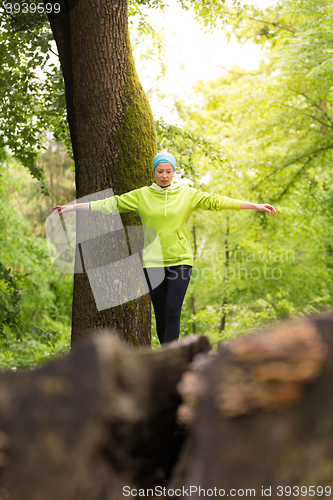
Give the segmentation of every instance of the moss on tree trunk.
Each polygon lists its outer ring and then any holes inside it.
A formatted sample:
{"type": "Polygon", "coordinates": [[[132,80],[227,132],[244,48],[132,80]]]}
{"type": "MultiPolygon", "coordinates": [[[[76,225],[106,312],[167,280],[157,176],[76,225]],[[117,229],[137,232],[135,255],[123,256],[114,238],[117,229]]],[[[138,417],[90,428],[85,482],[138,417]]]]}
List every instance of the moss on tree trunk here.
{"type": "MultiPolygon", "coordinates": [[[[61,3],[61,14],[48,16],[58,49],[65,82],[67,110],[75,163],[77,198],[102,190],[110,188],[118,195],[151,183],[153,179],[151,164],[156,151],[156,133],[150,106],[137,75],[131,49],[127,18],[127,2],[123,0],[110,2],[106,0],[71,0],[61,3]]],[[[150,299],[148,295],[119,306],[103,311],[97,311],[87,274],[76,274],[74,278],[72,325],[72,342],[78,342],[89,336],[96,327],[115,327],[129,343],[149,344],[151,340],[150,331],[150,299]]],[[[124,225],[141,225],[141,220],[134,214],[121,215],[124,225]]]]}

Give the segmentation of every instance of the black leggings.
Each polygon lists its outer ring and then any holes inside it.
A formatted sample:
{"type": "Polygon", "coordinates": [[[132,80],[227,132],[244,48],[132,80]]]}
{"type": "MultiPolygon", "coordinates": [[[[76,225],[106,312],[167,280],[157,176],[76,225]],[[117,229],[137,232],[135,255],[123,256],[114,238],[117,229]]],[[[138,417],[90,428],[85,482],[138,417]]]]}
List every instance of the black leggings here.
{"type": "Polygon", "coordinates": [[[160,277],[161,268],[149,268],[149,272],[144,268],[145,275],[154,309],[156,320],[156,328],[158,337],[161,344],[179,339],[180,327],[180,322],[181,310],[186,291],[190,280],[192,270],[192,266],[188,265],[178,265],[164,268],[165,276],[162,282],[156,286],[152,287],[151,283],[157,283],[153,276],[160,277]]]}

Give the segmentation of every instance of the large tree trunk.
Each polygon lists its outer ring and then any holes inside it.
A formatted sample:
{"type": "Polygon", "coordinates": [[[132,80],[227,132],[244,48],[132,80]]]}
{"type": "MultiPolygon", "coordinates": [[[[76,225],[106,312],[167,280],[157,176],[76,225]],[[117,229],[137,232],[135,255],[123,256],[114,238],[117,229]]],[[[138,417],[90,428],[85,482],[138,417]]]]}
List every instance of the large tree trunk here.
{"type": "MultiPolygon", "coordinates": [[[[148,184],[153,180],[152,159],[156,151],[156,134],[151,110],[136,73],[129,37],[126,0],[60,0],[61,9],[60,14],[50,14],[49,19],[59,53],[66,91],[67,110],[75,163],[77,198],[109,188],[118,195],[148,184]]],[[[150,326],[150,299],[148,294],[136,300],[102,311],[97,310],[86,273],[75,274],[72,321],[72,343],[80,341],[89,336],[96,327],[115,327],[129,343],[146,344],[151,343],[150,326]]],[[[140,225],[140,218],[134,214],[121,215],[124,225],[140,225]]]]}

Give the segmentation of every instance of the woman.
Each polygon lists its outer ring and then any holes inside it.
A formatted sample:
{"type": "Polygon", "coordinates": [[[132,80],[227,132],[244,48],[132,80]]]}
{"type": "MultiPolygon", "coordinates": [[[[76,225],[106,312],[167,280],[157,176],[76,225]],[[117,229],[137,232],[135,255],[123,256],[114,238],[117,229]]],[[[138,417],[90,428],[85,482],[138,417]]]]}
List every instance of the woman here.
{"type": "Polygon", "coordinates": [[[192,213],[197,209],[212,210],[217,211],[225,209],[237,210],[242,209],[251,209],[276,214],[275,208],[268,204],[257,204],[229,198],[213,193],[206,193],[185,185],[180,185],[173,181],[176,165],[176,159],[164,149],[153,158],[153,170],[156,182],[148,186],[102,200],[67,206],[55,206],[54,210],[60,214],[75,210],[86,210],[97,211],[107,214],[119,212],[121,213],[134,211],[140,216],[143,226],[155,229],[157,233],[160,251],[156,250],[156,244],[148,245],[143,251],[143,267],[155,313],[157,334],[161,344],[179,339],[181,309],[190,278],[193,264],[193,255],[186,231],[186,225],[192,213]],[[164,277],[161,282],[156,279],[157,273],[161,274],[161,267],[164,267],[164,277]],[[158,282],[157,286],[153,285],[158,282]]]}

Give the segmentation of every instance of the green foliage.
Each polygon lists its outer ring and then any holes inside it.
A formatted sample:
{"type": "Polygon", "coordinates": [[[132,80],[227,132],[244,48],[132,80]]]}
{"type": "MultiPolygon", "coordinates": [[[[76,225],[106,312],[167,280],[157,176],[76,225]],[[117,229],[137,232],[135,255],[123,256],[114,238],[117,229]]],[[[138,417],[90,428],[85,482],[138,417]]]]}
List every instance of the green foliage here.
{"type": "Polygon", "coordinates": [[[195,102],[188,104],[178,101],[176,105],[184,127],[196,134],[204,134],[208,139],[221,146],[234,168],[232,177],[223,169],[193,161],[198,167],[198,174],[210,174],[209,188],[221,194],[258,203],[273,203],[278,212],[275,218],[259,212],[232,212],[225,214],[197,213],[196,220],[198,255],[193,275],[183,309],[182,322],[183,335],[191,333],[194,322],[197,331],[208,334],[216,345],[218,339],[231,338],[284,318],[315,314],[329,309],[333,306],[331,229],[332,223],[333,178],[331,169],[333,140],[332,133],[332,88],[331,53],[332,5],[328,2],[321,2],[320,6],[311,0],[290,1],[286,0],[260,14],[257,8],[255,21],[248,11],[231,28],[241,38],[260,40],[266,50],[266,57],[258,71],[248,74],[240,68],[235,68],[226,75],[207,83],[197,82],[195,102]],[[259,38],[256,30],[260,19],[270,20],[285,27],[272,26],[273,33],[263,32],[259,38]],[[194,294],[197,313],[193,313],[190,298],[194,294]],[[225,328],[219,333],[222,317],[226,319],[225,328]]]}
{"type": "Polygon", "coordinates": [[[52,62],[50,57],[52,52],[51,45],[53,37],[46,14],[42,12],[23,12],[23,4],[28,5],[21,0],[13,2],[5,2],[0,5],[0,86],[1,90],[0,113],[0,147],[8,146],[15,156],[30,172],[32,176],[38,180],[42,192],[48,194],[43,171],[36,163],[38,153],[42,150],[47,140],[46,132],[51,132],[56,140],[63,142],[71,153],[68,127],[66,118],[64,86],[59,64],[52,62]]]}
{"type": "Polygon", "coordinates": [[[232,149],[237,142],[239,156],[246,157],[248,170],[252,173],[251,182],[253,191],[260,192],[269,190],[272,201],[277,201],[291,188],[306,177],[310,169],[329,164],[333,141],[330,111],[332,102],[332,79],[330,51],[331,42],[332,6],[325,2],[321,7],[320,20],[311,0],[307,2],[284,2],[284,11],[288,11],[287,18],[293,14],[295,33],[288,33],[288,43],[286,44],[285,30],[281,30],[281,43],[276,43],[267,54],[270,64],[264,63],[257,75],[231,74],[217,80],[207,87],[200,84],[197,87],[198,94],[208,95],[208,88],[211,92],[205,108],[210,117],[205,126],[208,132],[214,134],[214,127],[218,137],[223,140],[227,151],[232,149]],[[223,137],[221,133],[221,120],[224,126],[223,137]]]}
{"type": "Polygon", "coordinates": [[[205,187],[200,183],[199,176],[194,167],[193,158],[195,154],[197,164],[201,165],[204,159],[208,159],[212,165],[227,173],[231,173],[233,168],[221,148],[204,137],[174,125],[165,123],[163,120],[156,120],[157,146],[158,149],[166,148],[175,156],[177,163],[177,168],[180,172],[181,177],[189,180],[202,188],[205,187]]]}
{"type": "Polygon", "coordinates": [[[0,324],[1,334],[3,338],[3,345],[8,347],[7,338],[8,336],[5,329],[7,327],[13,332],[15,332],[17,337],[20,338],[21,323],[19,317],[20,308],[19,304],[21,297],[19,290],[15,282],[10,273],[10,269],[6,269],[0,261],[0,324]]]}
{"type": "MultiPolygon", "coordinates": [[[[225,32],[236,35],[240,43],[250,40],[263,46],[267,55],[258,70],[249,72],[237,67],[214,81],[196,84],[196,99],[186,104],[178,100],[175,104],[181,120],[181,126],[167,125],[161,119],[156,122],[158,148],[165,147],[175,155],[180,175],[197,187],[232,197],[259,203],[269,202],[276,206],[279,215],[270,218],[264,213],[248,211],[221,213],[197,212],[190,221],[196,231],[196,258],[191,281],[182,310],[181,336],[195,332],[208,335],[215,348],[219,340],[233,338],[282,319],[318,313],[332,308],[332,246],[330,241],[333,192],[331,168],[331,103],[332,73],[330,69],[331,7],[328,2],[317,3],[311,0],[281,2],[263,11],[251,5],[237,13],[226,6],[221,6],[228,21],[225,32]],[[207,186],[202,184],[202,178],[211,179],[207,186]]],[[[153,346],[158,343],[153,323],[153,346]]]]}
{"type": "Polygon", "coordinates": [[[37,158],[37,164],[45,173],[46,177],[45,184],[49,192],[49,196],[45,196],[41,191],[35,179],[31,178],[28,171],[18,162],[11,158],[10,167],[10,171],[13,175],[12,181],[15,187],[12,192],[11,203],[16,210],[21,213],[31,228],[31,236],[45,237],[45,221],[55,205],[68,203],[75,199],[75,175],[73,169],[73,162],[67,153],[66,149],[58,143],[51,140],[46,151],[39,154],[37,158]]]}
{"type": "Polygon", "coordinates": [[[49,362],[58,357],[69,353],[70,349],[70,339],[69,332],[59,330],[54,338],[48,338],[49,334],[45,334],[43,330],[36,328],[36,330],[32,330],[19,341],[15,338],[11,338],[9,347],[0,351],[0,365],[2,371],[13,370],[11,371],[34,369],[39,367],[49,362]]]}
{"type": "MultiPolygon", "coordinates": [[[[70,137],[66,115],[66,106],[64,85],[57,54],[52,48],[53,35],[44,9],[30,9],[31,5],[23,0],[8,0],[0,4],[0,86],[1,90],[0,113],[0,148],[8,146],[15,156],[30,172],[32,177],[36,178],[43,193],[48,194],[43,170],[36,162],[38,154],[44,147],[47,141],[47,133],[51,133],[55,141],[64,144],[71,157],[72,155],[70,137]]],[[[139,36],[151,37],[160,52],[162,48],[161,38],[148,23],[148,9],[164,9],[167,3],[160,0],[131,0],[128,6],[128,14],[131,26],[135,26],[139,36]]],[[[197,19],[203,22],[207,27],[214,26],[216,19],[223,18],[224,15],[220,8],[223,3],[216,0],[180,0],[181,7],[194,9],[197,19]]],[[[234,5],[239,5],[238,1],[234,0],[234,5]]]]}
{"type": "MultiPolygon", "coordinates": [[[[188,10],[193,10],[196,20],[204,25],[207,30],[212,31],[218,27],[221,27],[227,21],[225,5],[225,0],[177,0],[183,9],[188,10]]],[[[135,19],[137,23],[139,34],[154,38],[155,34],[154,30],[148,21],[149,15],[149,9],[159,9],[163,12],[170,2],[166,2],[162,0],[130,0],[128,4],[128,17],[132,27],[135,19]]],[[[232,0],[232,5],[236,10],[236,17],[241,14],[243,7],[241,0],[232,0]]]]}
{"type": "MultiPolygon", "coordinates": [[[[0,316],[5,334],[5,340],[3,348],[0,352],[0,362],[2,369],[34,367],[69,348],[72,293],[72,275],[63,275],[53,270],[49,257],[46,240],[39,236],[31,237],[31,228],[19,211],[15,210],[11,202],[11,194],[20,184],[20,179],[15,175],[14,164],[8,157],[7,162],[1,165],[0,198],[0,229],[2,236],[0,243],[0,259],[2,263],[0,278],[0,316]]],[[[24,207],[25,200],[29,198],[29,191],[23,192],[21,187],[21,203],[24,207]]],[[[36,207],[39,201],[35,201],[36,207]]]]}
{"type": "Polygon", "coordinates": [[[145,93],[148,99],[153,96],[158,99],[162,99],[165,98],[165,94],[161,92],[159,85],[165,80],[167,67],[164,61],[165,53],[166,51],[164,29],[154,33],[153,43],[140,35],[139,28],[135,28],[132,26],[130,33],[131,45],[136,67],[138,74],[142,74],[149,65],[149,73],[145,75],[147,80],[149,80],[151,87],[145,90],[145,93]],[[156,69],[152,69],[153,65],[154,65],[156,69]]]}

